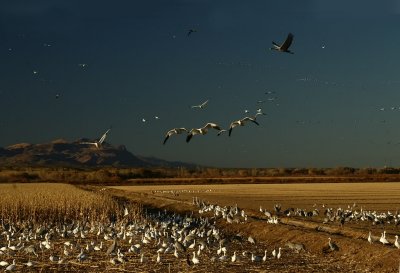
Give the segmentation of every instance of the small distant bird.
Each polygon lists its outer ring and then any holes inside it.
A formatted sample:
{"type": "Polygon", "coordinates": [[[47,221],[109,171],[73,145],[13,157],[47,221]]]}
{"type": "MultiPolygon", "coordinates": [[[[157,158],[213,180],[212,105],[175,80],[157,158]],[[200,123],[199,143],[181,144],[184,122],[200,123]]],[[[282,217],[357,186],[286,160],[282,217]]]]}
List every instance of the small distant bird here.
{"type": "Polygon", "coordinates": [[[386,236],[386,231],[385,231],[381,234],[381,238],[379,240],[381,243],[385,245],[385,244],[389,244],[389,242],[387,240],[385,234],[386,236]]]}
{"type": "Polygon", "coordinates": [[[143,117],[141,121],[144,123],[146,122],[146,119],[144,118],[143,117]]]}
{"type": "Polygon", "coordinates": [[[175,134],[180,134],[184,132],[187,132],[187,129],[182,127],[183,128],[174,128],[170,130],[166,133],[165,138],[163,142],[163,144],[167,144],[166,143],[170,136],[174,135],[175,134]]]}
{"type": "Polygon", "coordinates": [[[88,67],[87,66],[87,64],[85,63],[81,63],[77,65],[82,68],[88,67]]]}
{"type": "Polygon", "coordinates": [[[264,103],[266,102],[262,100],[258,100],[257,103],[264,103]]]}
{"type": "Polygon", "coordinates": [[[14,271],[14,270],[16,267],[15,259],[14,259],[12,264],[8,265],[5,270],[6,271],[14,271]]]}
{"type": "Polygon", "coordinates": [[[274,50],[276,50],[282,52],[291,53],[289,54],[294,54],[293,52],[289,51],[289,47],[290,47],[293,41],[293,37],[294,37],[292,33],[289,33],[286,39],[283,44],[279,45],[273,41],[272,40],[273,47],[269,49],[274,50]]]}
{"type": "Polygon", "coordinates": [[[116,240],[114,238],[113,242],[107,250],[106,254],[109,255],[115,251],[117,244],[116,240]]]}
{"type": "Polygon", "coordinates": [[[256,117],[246,117],[239,120],[235,121],[234,121],[230,124],[229,133],[229,135],[230,137],[233,129],[234,128],[238,126],[244,126],[247,121],[250,121],[256,124],[256,125],[260,125],[259,124],[256,120],[256,117]]]}
{"type": "Polygon", "coordinates": [[[158,120],[160,119],[159,116],[154,116],[155,119],[158,120]]]}
{"type": "Polygon", "coordinates": [[[332,242],[330,236],[328,239],[328,244],[331,251],[338,251],[339,249],[339,247],[335,244],[337,243],[332,242]]]}
{"type": "Polygon", "coordinates": [[[369,231],[368,239],[367,239],[370,244],[374,243],[373,242],[371,234],[371,231],[369,231]]]}
{"type": "Polygon", "coordinates": [[[261,262],[263,257],[261,256],[257,256],[259,255],[255,256],[252,252],[251,257],[251,261],[254,262],[261,262]]]}
{"type": "Polygon", "coordinates": [[[195,265],[200,263],[199,259],[196,257],[196,253],[194,252],[193,251],[192,263],[195,265]]]}
{"type": "Polygon", "coordinates": [[[56,94],[55,97],[57,100],[60,96],[60,94],[56,94]]]}
{"type": "Polygon", "coordinates": [[[261,109],[258,109],[256,112],[255,117],[257,117],[259,115],[266,115],[264,112],[263,113],[261,109]]]}
{"type": "Polygon", "coordinates": [[[79,144],[86,144],[93,145],[97,148],[99,149],[107,136],[107,134],[111,129],[111,128],[107,130],[98,141],[92,142],[82,142],[79,144]]]}
{"type": "Polygon", "coordinates": [[[189,29],[187,35],[188,36],[189,36],[193,33],[198,31],[195,29],[189,29]]]}
{"type": "Polygon", "coordinates": [[[85,255],[82,248],[80,254],[77,255],[77,260],[80,262],[84,261],[87,257],[86,254],[85,255]]]}
{"type": "Polygon", "coordinates": [[[280,246],[278,250],[277,257],[275,258],[280,259],[282,254],[281,253],[281,248],[280,246]]]}
{"type": "Polygon", "coordinates": [[[203,135],[207,134],[208,130],[208,129],[212,128],[217,130],[220,131],[221,129],[217,124],[213,123],[207,123],[204,127],[200,128],[197,128],[191,129],[187,136],[186,141],[187,142],[189,142],[193,136],[199,134],[203,135]]]}
{"type": "Polygon", "coordinates": [[[248,240],[251,244],[256,244],[256,242],[254,238],[250,236],[249,235],[248,240]]]}
{"type": "Polygon", "coordinates": [[[33,70],[33,74],[38,74],[39,72],[35,70],[33,70]]]}
{"type": "Polygon", "coordinates": [[[227,130],[223,129],[222,129],[216,134],[219,136],[223,133],[227,132],[227,130]]]}
{"type": "Polygon", "coordinates": [[[194,105],[190,107],[193,108],[197,108],[201,109],[205,108],[205,107],[207,104],[209,100],[206,100],[206,101],[199,105],[194,105]]]}

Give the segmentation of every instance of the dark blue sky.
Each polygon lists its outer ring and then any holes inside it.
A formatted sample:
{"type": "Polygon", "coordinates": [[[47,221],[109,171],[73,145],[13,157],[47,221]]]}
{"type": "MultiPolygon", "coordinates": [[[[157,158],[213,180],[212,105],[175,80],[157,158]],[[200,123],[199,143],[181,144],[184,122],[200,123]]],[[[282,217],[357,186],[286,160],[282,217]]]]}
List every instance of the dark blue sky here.
{"type": "Polygon", "coordinates": [[[135,154],[223,167],[328,167],[341,166],[368,167],[400,164],[400,74],[400,34],[400,5],[393,1],[342,1],[286,1],[280,4],[269,1],[203,1],[199,0],[143,1],[16,1],[0,2],[0,147],[20,142],[43,143],[62,138],[71,141],[84,137],[97,139],[109,126],[113,126],[106,141],[114,145],[124,144],[135,154]],[[257,118],[261,126],[250,124],[234,130],[231,137],[211,131],[206,136],[195,136],[188,145],[182,135],[171,137],[166,145],[162,145],[165,132],[174,127],[198,128],[211,121],[228,128],[230,122],[245,116],[245,108],[252,112],[261,107],[267,116],[257,118]],[[271,41],[282,42],[290,31],[295,37],[291,49],[294,55],[270,51],[271,41]],[[207,99],[209,103],[204,110],[190,109],[190,105],[199,104],[207,99]],[[187,37],[187,31],[192,28],[198,30],[187,37]],[[268,90],[276,93],[266,96],[268,90]],[[257,100],[267,100],[259,105],[257,100]]]}

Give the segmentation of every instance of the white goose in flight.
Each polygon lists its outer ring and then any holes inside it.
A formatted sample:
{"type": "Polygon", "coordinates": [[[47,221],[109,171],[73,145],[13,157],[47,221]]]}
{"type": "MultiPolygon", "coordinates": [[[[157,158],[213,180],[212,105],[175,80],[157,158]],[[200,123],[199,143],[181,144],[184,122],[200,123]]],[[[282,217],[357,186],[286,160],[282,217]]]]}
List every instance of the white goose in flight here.
{"type": "Polygon", "coordinates": [[[197,108],[201,109],[205,108],[205,107],[207,104],[209,100],[206,100],[206,101],[199,105],[194,105],[190,107],[193,108],[197,108]]]}
{"type": "Polygon", "coordinates": [[[93,145],[97,148],[99,149],[107,136],[107,134],[111,129],[111,128],[107,130],[98,141],[92,142],[82,142],[79,144],[84,144],[93,145]]]}
{"type": "Polygon", "coordinates": [[[193,136],[199,134],[203,135],[207,134],[208,130],[208,129],[212,128],[217,130],[220,131],[222,131],[221,130],[220,126],[214,123],[207,123],[204,127],[200,128],[197,128],[191,129],[187,136],[186,141],[187,142],[189,142],[193,136]]]}
{"type": "Polygon", "coordinates": [[[170,130],[166,133],[165,138],[163,142],[163,144],[165,144],[169,138],[171,136],[175,134],[180,134],[184,132],[187,132],[187,129],[185,128],[174,128],[170,130]]]}
{"type": "Polygon", "coordinates": [[[250,121],[256,124],[256,125],[260,125],[259,124],[256,120],[256,116],[252,117],[247,117],[237,120],[238,121],[233,121],[230,125],[229,131],[229,135],[230,137],[233,129],[234,128],[238,126],[244,126],[247,121],[250,121]]]}
{"type": "Polygon", "coordinates": [[[292,33],[289,33],[286,39],[283,43],[284,44],[279,45],[273,41],[272,40],[273,47],[269,49],[274,50],[276,50],[282,52],[290,53],[291,54],[295,54],[289,50],[289,48],[291,45],[294,37],[292,33]]]}

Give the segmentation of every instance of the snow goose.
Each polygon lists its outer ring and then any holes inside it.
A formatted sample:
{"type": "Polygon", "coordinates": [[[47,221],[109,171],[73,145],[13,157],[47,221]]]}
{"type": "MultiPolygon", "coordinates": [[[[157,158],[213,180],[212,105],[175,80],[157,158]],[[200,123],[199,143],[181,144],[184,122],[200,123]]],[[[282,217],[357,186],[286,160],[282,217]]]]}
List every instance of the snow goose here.
{"type": "Polygon", "coordinates": [[[170,136],[177,134],[180,134],[184,132],[187,132],[187,129],[182,127],[183,128],[174,128],[168,131],[165,136],[163,143],[165,145],[170,136]]]}
{"type": "Polygon", "coordinates": [[[274,50],[281,52],[284,52],[292,54],[295,54],[289,50],[290,45],[291,46],[294,37],[292,33],[289,33],[285,41],[280,45],[279,45],[273,41],[272,40],[273,47],[269,49],[274,50]]]}
{"type": "Polygon", "coordinates": [[[204,127],[200,128],[197,128],[191,129],[187,136],[186,141],[187,142],[189,142],[193,136],[199,134],[203,135],[207,134],[207,133],[210,128],[215,129],[219,131],[221,130],[220,126],[214,123],[207,123],[204,127]]]}

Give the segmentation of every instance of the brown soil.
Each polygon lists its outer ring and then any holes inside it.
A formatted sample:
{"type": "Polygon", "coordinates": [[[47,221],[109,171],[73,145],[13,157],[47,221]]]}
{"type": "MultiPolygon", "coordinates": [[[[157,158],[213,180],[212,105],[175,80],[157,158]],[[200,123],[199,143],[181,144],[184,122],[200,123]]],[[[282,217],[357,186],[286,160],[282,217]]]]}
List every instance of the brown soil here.
{"type": "MultiPolygon", "coordinates": [[[[378,183],[354,184],[345,184],[243,185],[140,186],[108,188],[113,194],[123,196],[140,202],[149,207],[174,211],[181,213],[188,213],[199,210],[192,203],[192,198],[196,196],[211,203],[222,205],[233,205],[238,204],[249,216],[248,222],[244,224],[228,224],[224,221],[218,219],[218,225],[228,233],[233,234],[240,233],[252,236],[269,249],[282,246],[287,242],[304,243],[307,252],[298,254],[285,248],[283,258],[279,263],[272,263],[267,269],[271,272],[398,272],[400,257],[400,251],[392,246],[384,246],[378,242],[370,244],[366,241],[370,229],[377,240],[384,229],[386,230],[389,241],[394,243],[394,235],[399,233],[398,228],[392,224],[384,226],[376,226],[366,222],[350,222],[341,227],[338,223],[322,224],[323,212],[322,204],[335,208],[339,207],[346,208],[356,202],[358,211],[362,205],[364,210],[390,211],[395,212],[400,206],[400,183],[378,183]],[[289,217],[281,217],[281,223],[277,225],[267,223],[264,216],[259,212],[259,205],[272,211],[275,203],[281,203],[284,210],[288,207],[311,209],[315,203],[321,212],[321,216],[311,218],[289,217]],[[339,247],[339,251],[323,253],[322,249],[327,246],[329,236],[339,247]]],[[[258,268],[255,272],[261,272],[258,268]]]]}

